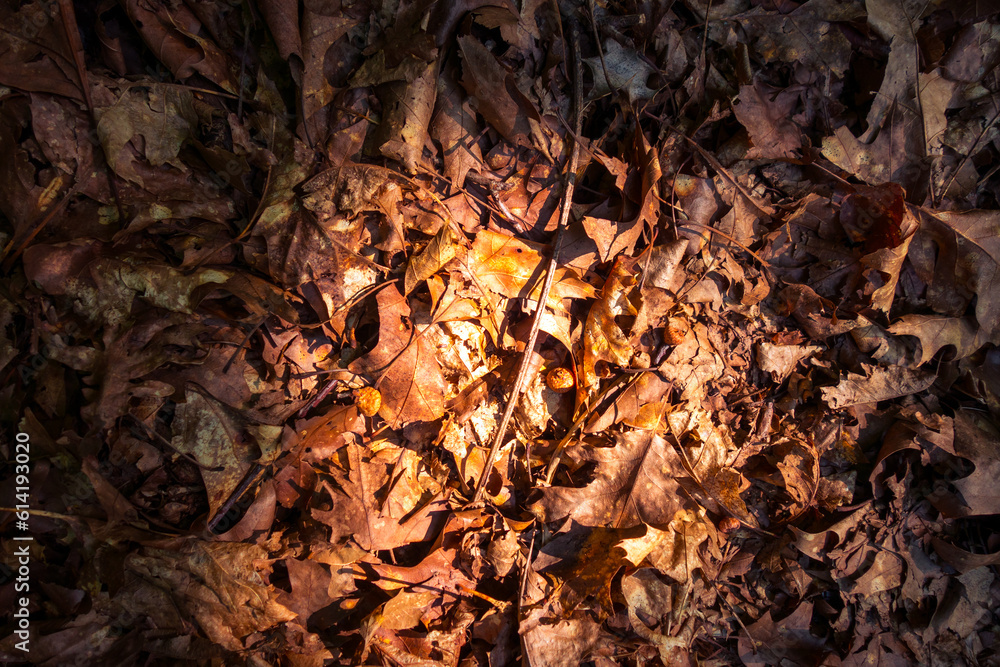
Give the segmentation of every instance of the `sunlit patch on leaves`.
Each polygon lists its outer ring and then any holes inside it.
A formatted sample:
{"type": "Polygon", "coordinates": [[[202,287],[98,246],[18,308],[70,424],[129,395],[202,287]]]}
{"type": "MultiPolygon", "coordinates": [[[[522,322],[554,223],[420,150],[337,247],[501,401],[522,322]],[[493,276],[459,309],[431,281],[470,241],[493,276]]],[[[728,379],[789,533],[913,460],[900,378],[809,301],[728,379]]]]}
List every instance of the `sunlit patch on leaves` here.
{"type": "MultiPolygon", "coordinates": [[[[469,270],[485,287],[507,298],[524,298],[537,300],[540,294],[546,250],[543,246],[488,230],[484,230],[477,235],[472,247],[469,270]]],[[[563,298],[589,298],[596,294],[592,286],[576,277],[571,269],[559,268],[547,305],[553,308],[558,308],[563,298]]]]}

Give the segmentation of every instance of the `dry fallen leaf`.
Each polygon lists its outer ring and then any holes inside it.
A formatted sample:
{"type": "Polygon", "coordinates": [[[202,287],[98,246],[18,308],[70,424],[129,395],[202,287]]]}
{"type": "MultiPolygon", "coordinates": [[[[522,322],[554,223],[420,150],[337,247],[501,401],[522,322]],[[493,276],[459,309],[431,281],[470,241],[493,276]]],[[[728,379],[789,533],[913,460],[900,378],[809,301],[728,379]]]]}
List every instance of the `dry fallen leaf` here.
{"type": "Polygon", "coordinates": [[[569,518],[584,526],[610,526],[618,528],[629,528],[639,524],[664,525],[670,522],[676,509],[686,504],[677,479],[685,475],[684,468],[678,456],[664,438],[652,431],[633,431],[621,435],[613,447],[585,448],[576,455],[582,460],[598,463],[593,480],[581,488],[560,487],[542,488],[542,498],[531,505],[532,512],[545,521],[556,521],[569,518]]]}
{"type": "Polygon", "coordinates": [[[936,379],[934,374],[926,371],[908,369],[897,367],[882,368],[884,367],[865,366],[865,375],[850,373],[834,387],[825,387],[820,390],[824,399],[832,408],[837,409],[849,406],[875,402],[917,393],[930,387],[936,379]]]}
{"type": "MultiPolygon", "coordinates": [[[[488,230],[477,233],[470,256],[469,270],[485,287],[507,298],[538,299],[541,290],[546,250],[543,246],[488,230]]],[[[595,292],[592,286],[576,277],[570,269],[559,268],[548,301],[549,308],[559,308],[562,298],[589,298],[594,296],[595,292]]]]}
{"type": "Polygon", "coordinates": [[[442,268],[456,256],[457,251],[451,229],[448,225],[444,225],[420,253],[412,256],[407,266],[404,281],[404,296],[412,292],[419,283],[430,277],[442,268]]]}
{"type": "Polygon", "coordinates": [[[614,363],[621,366],[628,366],[632,359],[633,352],[628,340],[615,318],[619,316],[635,315],[637,311],[630,298],[635,282],[631,261],[619,259],[615,264],[611,274],[601,291],[599,299],[594,303],[589,312],[584,326],[582,371],[580,375],[582,387],[592,391],[598,381],[596,364],[601,361],[614,363]]]}
{"type": "Polygon", "coordinates": [[[411,313],[407,300],[392,285],[379,292],[377,299],[379,310],[379,334],[377,347],[363,358],[353,363],[351,368],[355,372],[371,374],[379,379],[375,385],[382,395],[381,415],[388,423],[398,425],[412,421],[433,421],[444,413],[445,381],[430,344],[410,319],[411,313]]]}

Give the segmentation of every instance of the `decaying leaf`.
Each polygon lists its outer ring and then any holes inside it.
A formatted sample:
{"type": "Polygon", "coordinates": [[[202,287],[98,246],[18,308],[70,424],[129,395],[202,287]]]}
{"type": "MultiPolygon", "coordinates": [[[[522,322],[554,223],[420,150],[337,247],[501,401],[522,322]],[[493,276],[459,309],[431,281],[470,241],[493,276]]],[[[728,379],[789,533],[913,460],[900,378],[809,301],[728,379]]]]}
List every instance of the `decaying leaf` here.
{"type": "Polygon", "coordinates": [[[416,77],[408,81],[388,81],[379,86],[379,94],[386,114],[379,126],[376,140],[383,155],[398,160],[411,173],[415,173],[418,165],[422,162],[424,146],[437,92],[437,62],[428,62],[416,77]]]}
{"type": "Polygon", "coordinates": [[[987,339],[995,343],[1000,339],[1000,303],[997,299],[996,281],[1000,278],[997,267],[1000,260],[1000,247],[996,231],[1000,218],[992,211],[972,211],[964,213],[921,211],[920,220],[921,227],[915,240],[920,249],[911,249],[909,256],[920,276],[930,286],[928,297],[937,312],[952,315],[970,301],[972,293],[977,295],[975,313],[987,339]]]}
{"type": "Polygon", "coordinates": [[[643,523],[654,525],[667,525],[673,518],[674,511],[686,503],[677,480],[685,474],[680,458],[663,437],[651,431],[636,431],[622,434],[613,447],[586,448],[578,454],[580,460],[597,462],[593,479],[581,488],[557,487],[542,489],[542,498],[531,506],[533,512],[546,522],[570,518],[584,526],[608,526],[627,528],[643,523]]]}
{"type": "Polygon", "coordinates": [[[576,608],[591,596],[595,596],[603,611],[609,614],[613,612],[610,587],[612,579],[626,561],[627,552],[620,544],[630,531],[613,530],[601,527],[589,529],[575,526],[568,531],[559,535],[541,549],[532,566],[539,572],[557,574],[561,581],[562,589],[559,596],[559,603],[564,616],[571,615],[576,608]]]}
{"type": "Polygon", "coordinates": [[[176,543],[172,549],[148,547],[125,558],[124,567],[131,581],[125,594],[157,616],[169,615],[175,609],[179,616],[174,628],[193,619],[213,641],[232,651],[241,650],[245,638],[253,633],[266,630],[296,617],[294,613],[277,602],[274,590],[268,586],[261,576],[257,565],[265,560],[266,552],[261,546],[237,543],[210,543],[187,540],[176,543]]]}
{"type": "Polygon", "coordinates": [[[913,336],[919,339],[921,352],[918,364],[929,362],[943,347],[952,346],[958,359],[965,358],[982,347],[987,342],[983,337],[983,331],[972,318],[945,317],[930,315],[914,315],[904,316],[890,326],[888,331],[895,335],[913,336]]]}
{"type": "Polygon", "coordinates": [[[809,629],[813,603],[801,603],[789,617],[775,621],[771,612],[746,629],[740,638],[740,656],[745,665],[756,667],[777,663],[784,659],[796,662],[812,660],[818,652],[824,652],[824,642],[810,633],[809,629]]]}
{"type": "Polygon", "coordinates": [[[960,494],[963,504],[967,506],[969,515],[994,514],[1000,511],[1000,494],[997,490],[996,480],[1000,470],[996,454],[997,434],[996,426],[988,420],[979,418],[967,411],[958,412],[955,421],[955,453],[973,462],[975,469],[971,475],[958,480],[954,483],[960,494]]]}
{"type": "Polygon", "coordinates": [[[241,417],[223,405],[197,391],[187,391],[185,402],[178,406],[174,425],[176,433],[171,445],[178,451],[192,456],[198,462],[208,495],[210,516],[214,516],[222,504],[234,490],[251,464],[262,456],[262,447],[253,439],[241,417]]]}
{"type": "Polygon", "coordinates": [[[462,83],[475,103],[477,111],[506,138],[514,143],[528,144],[530,131],[526,115],[520,110],[517,99],[511,96],[506,84],[508,74],[498,62],[495,57],[482,43],[472,36],[460,36],[457,41],[462,55],[462,83]]]}
{"type": "Polygon", "coordinates": [[[622,578],[622,592],[628,604],[628,614],[633,630],[656,645],[662,661],[666,664],[685,659],[687,652],[686,641],[681,637],[670,636],[669,620],[673,607],[672,602],[673,592],[670,585],[663,580],[653,568],[642,568],[622,578]]]}
{"type": "Polygon", "coordinates": [[[801,131],[791,118],[791,114],[797,102],[797,94],[793,91],[788,91],[783,94],[772,90],[758,79],[753,85],[742,86],[738,105],[734,106],[734,112],[740,121],[749,132],[753,146],[747,154],[748,158],[762,158],[779,159],[796,157],[800,150],[802,143],[801,131]]]}
{"type": "Polygon", "coordinates": [[[482,162],[482,152],[478,144],[473,142],[477,128],[475,121],[475,115],[456,81],[456,73],[450,68],[446,68],[437,81],[438,90],[436,111],[430,127],[431,135],[442,144],[445,175],[455,187],[460,187],[464,184],[466,176],[470,170],[477,170],[482,162]]]}
{"type": "Polygon", "coordinates": [[[153,168],[168,163],[185,168],[177,159],[180,149],[189,138],[197,121],[193,107],[193,99],[189,91],[163,86],[148,89],[132,88],[124,90],[114,105],[97,111],[98,119],[97,131],[111,167],[119,174],[142,185],[144,180],[132,164],[135,152],[143,156],[153,168]],[[142,137],[141,150],[130,151],[125,147],[137,136],[142,137]]]}
{"type": "Polygon", "coordinates": [[[776,345],[766,341],[758,344],[756,351],[756,360],[761,369],[766,372],[772,373],[775,380],[782,381],[792,373],[800,362],[822,350],[818,346],[795,345],[776,345]]]}
{"type": "Polygon", "coordinates": [[[834,409],[891,399],[923,391],[932,385],[935,380],[935,375],[929,372],[895,367],[888,368],[867,366],[865,375],[850,373],[838,385],[820,389],[824,399],[834,409]]]}
{"type": "Polygon", "coordinates": [[[624,47],[616,41],[606,40],[603,45],[603,56],[589,58],[584,61],[590,68],[594,76],[595,82],[592,96],[597,97],[620,90],[624,92],[630,102],[651,99],[656,91],[648,87],[648,80],[656,70],[636,52],[624,47]]]}
{"type": "Polygon", "coordinates": [[[812,0],[796,7],[791,13],[768,12],[755,15],[750,14],[742,18],[754,42],[754,50],[769,60],[780,60],[787,63],[802,62],[809,66],[841,76],[846,70],[850,61],[851,45],[846,36],[834,28],[835,22],[856,20],[864,14],[860,6],[833,4],[812,0]]]}
{"type": "Polygon", "coordinates": [[[332,532],[331,541],[337,543],[349,537],[365,551],[392,549],[402,545],[425,540],[434,534],[435,524],[441,521],[445,498],[424,498],[421,489],[400,483],[390,475],[394,467],[388,451],[370,455],[357,445],[350,443],[345,446],[346,473],[338,471],[334,477],[336,484],[321,480],[332,509],[313,509],[313,515],[317,520],[330,525],[332,532]]]}

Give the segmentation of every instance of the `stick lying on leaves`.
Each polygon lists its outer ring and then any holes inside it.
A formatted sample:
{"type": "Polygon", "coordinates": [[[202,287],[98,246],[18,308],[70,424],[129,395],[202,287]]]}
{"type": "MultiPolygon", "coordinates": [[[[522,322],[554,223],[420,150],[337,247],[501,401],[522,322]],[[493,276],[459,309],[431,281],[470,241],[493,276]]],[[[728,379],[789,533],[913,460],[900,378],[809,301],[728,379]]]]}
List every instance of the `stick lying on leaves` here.
{"type": "Polygon", "coordinates": [[[573,75],[574,91],[574,133],[572,139],[572,149],[568,166],[559,221],[553,246],[553,252],[546,269],[545,278],[519,368],[503,416],[496,432],[473,499],[473,503],[479,503],[482,499],[491,470],[504,439],[509,422],[524,385],[533,352],[559,260],[561,245],[568,218],[574,192],[580,147],[577,139],[582,131],[582,68],[579,44],[575,27],[570,23],[569,30],[573,49],[574,71],[573,75]]]}

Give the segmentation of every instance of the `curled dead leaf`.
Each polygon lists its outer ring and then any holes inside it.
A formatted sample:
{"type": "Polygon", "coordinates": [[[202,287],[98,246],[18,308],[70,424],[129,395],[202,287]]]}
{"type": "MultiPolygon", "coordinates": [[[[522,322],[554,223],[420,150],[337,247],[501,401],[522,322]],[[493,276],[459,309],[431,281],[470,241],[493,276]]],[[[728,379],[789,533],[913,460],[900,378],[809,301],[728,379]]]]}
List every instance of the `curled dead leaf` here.
{"type": "Polygon", "coordinates": [[[406,269],[404,280],[404,295],[407,295],[415,289],[419,283],[429,278],[443,267],[456,256],[457,248],[454,239],[454,234],[449,225],[445,224],[421,252],[411,257],[406,269]]]}

